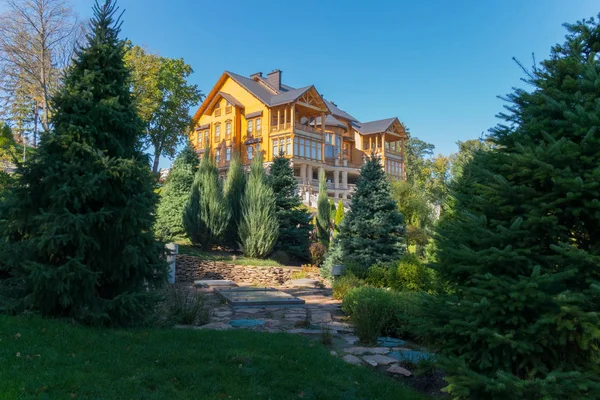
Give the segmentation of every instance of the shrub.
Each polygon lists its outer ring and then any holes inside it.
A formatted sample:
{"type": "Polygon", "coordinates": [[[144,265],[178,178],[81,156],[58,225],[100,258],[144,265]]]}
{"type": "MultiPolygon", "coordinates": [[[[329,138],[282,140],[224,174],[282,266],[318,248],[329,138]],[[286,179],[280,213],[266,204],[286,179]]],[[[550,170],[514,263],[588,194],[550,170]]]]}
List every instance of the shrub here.
{"type": "Polygon", "coordinates": [[[335,281],[333,285],[333,299],[343,300],[345,296],[349,291],[362,285],[362,281],[352,273],[347,273],[335,281]]]}
{"type": "Polygon", "coordinates": [[[406,254],[396,264],[378,265],[370,267],[365,274],[365,282],[371,286],[380,287],[387,287],[399,291],[422,292],[432,293],[438,290],[435,271],[428,267],[414,254],[406,254]]]}
{"type": "Polygon", "coordinates": [[[352,289],[345,295],[342,308],[351,318],[354,324],[355,331],[361,343],[368,344],[374,344],[379,336],[383,333],[385,329],[390,323],[394,310],[394,294],[388,290],[366,286],[363,286],[352,289]]]}
{"type": "Polygon", "coordinates": [[[205,304],[205,296],[197,292],[192,288],[185,288],[174,286],[170,288],[169,297],[169,311],[172,324],[199,325],[203,325],[209,322],[209,310],[205,304]]]}
{"type": "Polygon", "coordinates": [[[318,266],[320,266],[323,262],[325,258],[325,256],[327,252],[327,248],[321,243],[314,243],[310,245],[309,249],[310,259],[313,265],[318,266]]]}
{"type": "Polygon", "coordinates": [[[417,340],[419,339],[415,332],[415,326],[421,314],[421,306],[424,294],[413,292],[395,292],[394,297],[393,310],[389,322],[384,328],[384,333],[391,336],[407,339],[417,340]]]}

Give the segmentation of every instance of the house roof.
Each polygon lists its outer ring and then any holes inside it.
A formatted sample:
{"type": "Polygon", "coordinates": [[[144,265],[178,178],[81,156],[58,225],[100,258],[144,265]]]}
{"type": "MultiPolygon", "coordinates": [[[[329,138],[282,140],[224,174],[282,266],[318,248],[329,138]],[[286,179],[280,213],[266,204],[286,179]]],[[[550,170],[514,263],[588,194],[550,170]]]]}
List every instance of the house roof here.
{"type": "Polygon", "coordinates": [[[254,112],[244,115],[245,119],[248,119],[260,116],[263,114],[263,111],[261,110],[254,112]]]}
{"type": "MultiPolygon", "coordinates": [[[[340,127],[346,130],[348,130],[348,128],[346,124],[344,124],[332,115],[326,115],[325,120],[325,125],[328,126],[333,126],[340,127]]],[[[317,117],[316,120],[316,125],[321,125],[321,117],[317,117]]],[[[314,120],[311,124],[311,125],[315,125],[315,124],[314,120]]]]}
{"type": "Polygon", "coordinates": [[[296,100],[314,86],[313,85],[298,89],[289,89],[286,91],[272,97],[270,105],[274,106],[287,103],[292,102],[296,100]]]}
{"type": "Polygon", "coordinates": [[[332,115],[339,117],[344,118],[351,121],[358,121],[356,118],[342,110],[332,103],[331,102],[324,99],[325,102],[332,115]]]}
{"type": "Polygon", "coordinates": [[[384,132],[398,119],[395,117],[391,118],[373,121],[363,123],[357,122],[353,123],[353,125],[358,132],[365,135],[384,132]]]}

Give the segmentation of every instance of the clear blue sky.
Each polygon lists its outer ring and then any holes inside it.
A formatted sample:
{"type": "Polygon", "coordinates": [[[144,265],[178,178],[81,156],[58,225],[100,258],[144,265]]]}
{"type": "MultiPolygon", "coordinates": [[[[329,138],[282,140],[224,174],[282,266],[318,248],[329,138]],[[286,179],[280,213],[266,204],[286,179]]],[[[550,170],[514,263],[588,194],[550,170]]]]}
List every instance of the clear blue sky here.
{"type": "MultiPolygon", "coordinates": [[[[513,55],[529,67],[532,53],[540,60],[547,57],[551,46],[564,40],[565,31],[561,24],[595,16],[600,10],[598,0],[578,0],[364,1],[330,1],[320,0],[290,1],[120,0],[119,5],[125,10],[123,34],[134,42],[164,56],[183,59],[195,69],[191,81],[208,93],[222,72],[228,70],[245,75],[260,71],[267,72],[277,68],[282,70],[284,83],[298,87],[314,84],[319,92],[362,121],[396,116],[407,125],[412,135],[434,144],[438,153],[449,154],[456,151],[456,141],[475,138],[498,122],[495,115],[502,110],[503,102],[495,96],[507,94],[515,86],[522,86],[523,73],[512,60],[513,55]]],[[[91,12],[89,0],[74,0],[79,13],[88,17],[91,12]]],[[[161,168],[170,165],[169,161],[161,160],[161,168]]]]}

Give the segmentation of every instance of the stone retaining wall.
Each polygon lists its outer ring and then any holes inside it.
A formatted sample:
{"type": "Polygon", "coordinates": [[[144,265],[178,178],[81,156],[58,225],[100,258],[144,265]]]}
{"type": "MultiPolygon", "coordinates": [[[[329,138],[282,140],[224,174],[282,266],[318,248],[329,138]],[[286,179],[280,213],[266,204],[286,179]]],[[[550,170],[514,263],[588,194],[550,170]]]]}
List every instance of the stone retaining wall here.
{"type": "MultiPolygon", "coordinates": [[[[176,282],[181,283],[191,283],[195,280],[208,279],[222,279],[231,280],[237,283],[256,284],[264,286],[275,286],[282,285],[290,279],[294,269],[282,267],[262,267],[244,266],[229,264],[223,262],[202,260],[196,257],[183,255],[177,255],[176,262],[176,282]]],[[[308,274],[308,278],[319,279],[318,274],[308,274]]]]}

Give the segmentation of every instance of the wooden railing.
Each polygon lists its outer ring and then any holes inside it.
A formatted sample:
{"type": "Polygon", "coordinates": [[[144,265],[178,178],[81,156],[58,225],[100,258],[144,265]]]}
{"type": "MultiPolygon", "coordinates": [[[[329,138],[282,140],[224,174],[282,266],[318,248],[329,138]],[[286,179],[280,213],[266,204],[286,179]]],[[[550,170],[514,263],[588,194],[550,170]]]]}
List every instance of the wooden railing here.
{"type": "Polygon", "coordinates": [[[320,134],[322,130],[318,129],[317,129],[309,125],[305,125],[297,123],[295,125],[295,129],[301,130],[307,132],[315,133],[320,134]]]}
{"type": "Polygon", "coordinates": [[[271,132],[275,132],[287,130],[287,129],[291,128],[291,123],[290,122],[286,123],[277,125],[273,125],[271,128],[271,132]]]}

